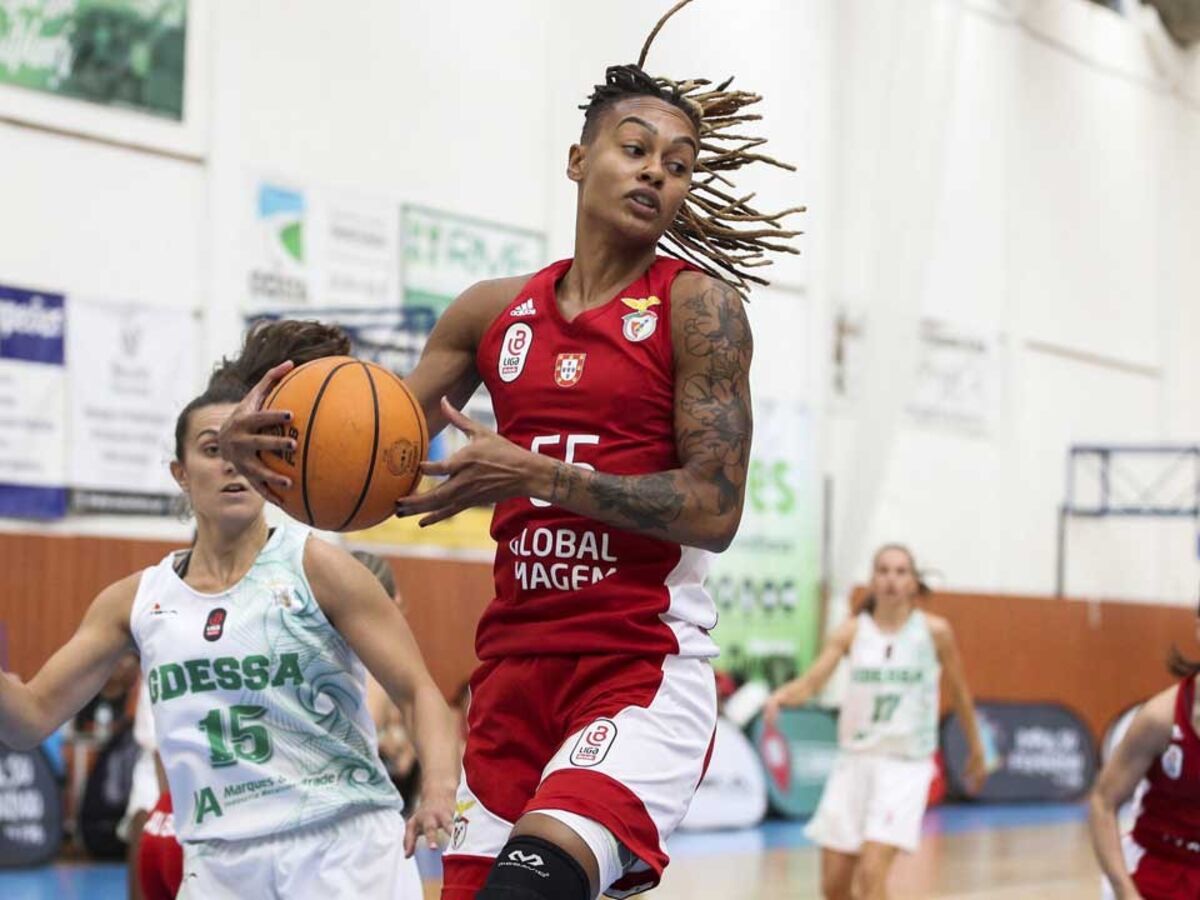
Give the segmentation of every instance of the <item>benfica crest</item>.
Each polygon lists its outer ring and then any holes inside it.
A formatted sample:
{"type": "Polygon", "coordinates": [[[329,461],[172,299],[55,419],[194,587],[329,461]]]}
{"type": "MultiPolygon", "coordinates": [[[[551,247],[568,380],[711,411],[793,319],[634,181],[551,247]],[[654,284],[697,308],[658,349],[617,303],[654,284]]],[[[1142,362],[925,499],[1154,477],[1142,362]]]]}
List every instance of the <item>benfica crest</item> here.
{"type": "Polygon", "coordinates": [[[583,371],[587,353],[559,353],[556,360],[554,376],[555,382],[559,387],[570,387],[576,384],[580,379],[583,371]]]}
{"type": "Polygon", "coordinates": [[[660,299],[654,296],[642,299],[622,298],[622,303],[634,311],[623,316],[623,337],[632,342],[640,342],[646,340],[655,333],[658,321],[658,316],[651,308],[661,304],[660,299]]]}

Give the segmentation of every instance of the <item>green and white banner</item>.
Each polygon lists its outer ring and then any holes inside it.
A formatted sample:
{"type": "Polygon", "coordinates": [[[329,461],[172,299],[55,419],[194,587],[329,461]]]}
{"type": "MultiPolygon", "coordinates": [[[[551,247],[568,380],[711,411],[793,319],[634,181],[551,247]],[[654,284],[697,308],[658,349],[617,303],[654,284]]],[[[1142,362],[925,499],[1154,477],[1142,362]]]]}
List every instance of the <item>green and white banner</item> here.
{"type": "Polygon", "coordinates": [[[187,14],[187,0],[1,0],[0,5],[0,82],[104,105],[131,109],[179,121],[183,119],[187,14]]]}
{"type": "Polygon", "coordinates": [[[755,339],[755,357],[751,370],[754,418],[754,434],[742,520],[733,545],[714,560],[708,584],[721,614],[714,636],[722,651],[715,667],[731,675],[736,684],[757,681],[773,687],[801,672],[814,656],[820,636],[820,524],[822,519],[815,409],[819,393],[818,348],[811,304],[803,291],[774,287],[755,289],[748,312],[755,339]]]}
{"type": "Polygon", "coordinates": [[[403,249],[404,305],[430,307],[439,314],[464,290],[477,281],[535,272],[545,265],[546,241],[542,233],[413,205],[407,205],[402,208],[401,225],[403,249]]]}

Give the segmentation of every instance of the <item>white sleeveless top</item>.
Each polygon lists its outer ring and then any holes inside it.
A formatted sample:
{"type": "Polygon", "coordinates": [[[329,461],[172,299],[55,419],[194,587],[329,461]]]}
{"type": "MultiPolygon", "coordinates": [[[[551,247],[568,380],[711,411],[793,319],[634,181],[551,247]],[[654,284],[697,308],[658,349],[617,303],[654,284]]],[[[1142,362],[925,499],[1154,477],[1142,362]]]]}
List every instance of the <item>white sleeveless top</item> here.
{"type": "Polygon", "coordinates": [[[858,615],[856,633],[849,652],[850,674],[839,718],[839,743],[842,749],[857,752],[869,752],[913,759],[926,759],[936,750],[940,668],[937,652],[924,613],[915,609],[895,634],[881,631],[870,614],[864,611],[858,615]]]}
{"type": "Polygon", "coordinates": [[[175,572],[175,553],[143,572],[131,613],[131,631],[140,651],[161,754],[172,795],[177,833],[181,841],[237,840],[282,832],[326,820],[357,808],[400,808],[401,802],[378,757],[375,729],[365,703],[363,664],[319,609],[302,567],[308,530],[290,523],[275,529],[243,580],[221,594],[203,594],[189,587],[175,572]]]}

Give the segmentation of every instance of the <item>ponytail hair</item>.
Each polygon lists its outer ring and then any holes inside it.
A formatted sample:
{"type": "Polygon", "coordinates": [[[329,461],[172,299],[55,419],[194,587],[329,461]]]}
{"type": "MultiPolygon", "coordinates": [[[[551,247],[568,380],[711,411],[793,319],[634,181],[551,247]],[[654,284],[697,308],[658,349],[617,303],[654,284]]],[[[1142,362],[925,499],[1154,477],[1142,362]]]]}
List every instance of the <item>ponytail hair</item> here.
{"type": "MultiPolygon", "coordinates": [[[[925,597],[933,593],[924,578],[922,571],[918,568],[912,551],[905,545],[897,543],[888,543],[878,548],[873,556],[872,572],[876,562],[883,553],[892,550],[903,552],[907,557],[917,583],[917,592],[919,597],[925,597]]],[[[859,609],[873,615],[877,606],[877,600],[873,593],[868,594],[859,609]]]]}
{"type": "Polygon", "coordinates": [[[247,393],[271,368],[287,360],[293,361],[297,367],[313,360],[329,356],[351,355],[351,342],[345,331],[338,326],[314,321],[283,320],[258,320],[247,330],[242,347],[236,357],[224,357],[210,376],[210,385],[220,381],[229,381],[242,385],[247,393]]]}
{"type": "Polygon", "coordinates": [[[1177,646],[1172,645],[1167,661],[1167,669],[1173,676],[1183,679],[1193,677],[1200,673],[1200,661],[1193,661],[1184,656],[1177,646]]]}

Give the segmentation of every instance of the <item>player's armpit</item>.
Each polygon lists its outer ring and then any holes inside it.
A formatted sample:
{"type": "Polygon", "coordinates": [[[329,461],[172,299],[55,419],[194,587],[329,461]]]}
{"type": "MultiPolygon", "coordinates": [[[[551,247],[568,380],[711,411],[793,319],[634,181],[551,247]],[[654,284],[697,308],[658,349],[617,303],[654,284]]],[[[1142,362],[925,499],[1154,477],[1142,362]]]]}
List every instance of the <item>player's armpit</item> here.
{"type": "Polygon", "coordinates": [[[448,423],[440,407],[441,398],[445,396],[456,409],[461,409],[482,381],[476,367],[476,354],[479,343],[488,327],[527,280],[528,275],[480,282],[470,287],[451,303],[439,318],[425,345],[420,360],[404,381],[422,407],[431,435],[439,433],[448,423]]]}

